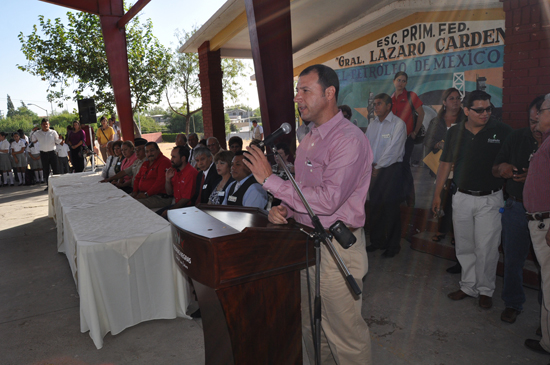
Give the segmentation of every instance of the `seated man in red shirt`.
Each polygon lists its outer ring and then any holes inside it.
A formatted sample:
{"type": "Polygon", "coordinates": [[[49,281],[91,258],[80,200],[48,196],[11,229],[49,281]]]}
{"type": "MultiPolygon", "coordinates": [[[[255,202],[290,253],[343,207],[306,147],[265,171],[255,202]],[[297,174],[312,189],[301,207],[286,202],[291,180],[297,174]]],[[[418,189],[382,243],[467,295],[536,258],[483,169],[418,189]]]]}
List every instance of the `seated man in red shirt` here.
{"type": "Polygon", "coordinates": [[[196,185],[196,176],[198,175],[198,171],[188,162],[190,151],[186,146],[175,146],[171,153],[171,160],[172,168],[168,169],[165,174],[165,188],[167,193],[174,196],[175,204],[166,207],[156,212],[166,219],[168,210],[182,208],[188,206],[193,195],[196,185]]]}
{"type": "Polygon", "coordinates": [[[148,208],[161,208],[170,204],[173,198],[166,193],[165,184],[165,173],[171,166],[170,160],[162,154],[156,142],[148,142],[145,146],[146,160],[142,165],[134,181],[132,196],[148,208]]]}

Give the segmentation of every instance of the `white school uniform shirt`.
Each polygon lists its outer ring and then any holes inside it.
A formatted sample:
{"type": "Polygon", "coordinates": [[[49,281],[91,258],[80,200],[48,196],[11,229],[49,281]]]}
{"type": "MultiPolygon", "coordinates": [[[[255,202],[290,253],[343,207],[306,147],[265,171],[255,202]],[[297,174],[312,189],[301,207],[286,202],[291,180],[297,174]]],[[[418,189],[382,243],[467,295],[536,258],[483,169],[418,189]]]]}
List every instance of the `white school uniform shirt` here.
{"type": "Polygon", "coordinates": [[[31,141],[35,142],[37,140],[40,144],[40,150],[44,152],[55,151],[55,145],[60,143],[61,139],[59,138],[58,134],[55,130],[51,129],[45,132],[40,129],[32,133],[31,137],[31,141]]]}
{"type": "Polygon", "coordinates": [[[8,140],[2,140],[4,141],[0,141],[0,150],[8,150],[8,152],[0,152],[0,154],[8,154],[10,149],[10,144],[8,140]]]}
{"type": "Polygon", "coordinates": [[[26,145],[25,140],[21,139],[20,138],[19,142],[12,142],[11,147],[13,152],[18,152],[22,150],[22,149],[26,147],[26,145]]]}
{"type": "Polygon", "coordinates": [[[40,154],[40,147],[39,142],[34,142],[34,143],[33,147],[30,147],[29,150],[30,154],[34,155],[39,154],[40,154]]]}
{"type": "Polygon", "coordinates": [[[56,145],[56,153],[58,157],[68,157],[69,150],[70,150],[69,146],[65,143],[62,145],[56,145]]]}

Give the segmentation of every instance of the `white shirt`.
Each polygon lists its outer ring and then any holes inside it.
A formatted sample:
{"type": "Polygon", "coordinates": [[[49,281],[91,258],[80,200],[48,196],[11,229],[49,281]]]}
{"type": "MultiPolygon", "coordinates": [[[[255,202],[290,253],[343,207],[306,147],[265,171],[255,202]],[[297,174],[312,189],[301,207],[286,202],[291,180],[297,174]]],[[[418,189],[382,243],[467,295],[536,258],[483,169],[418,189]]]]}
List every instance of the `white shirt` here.
{"type": "Polygon", "coordinates": [[[30,154],[35,155],[39,154],[40,152],[40,146],[39,142],[34,142],[33,146],[29,148],[29,150],[30,154]]]}
{"type": "Polygon", "coordinates": [[[20,138],[19,142],[12,142],[11,146],[12,150],[12,152],[18,152],[22,150],[22,149],[26,147],[26,143],[25,140],[21,139],[20,138]]]}
{"type": "Polygon", "coordinates": [[[196,146],[190,150],[190,153],[189,162],[192,166],[196,168],[196,160],[194,158],[194,154],[195,150],[201,146],[201,144],[197,144],[197,146],[196,146]]]}
{"type": "Polygon", "coordinates": [[[262,126],[258,125],[257,126],[253,128],[253,138],[256,139],[262,139],[261,134],[263,134],[263,130],[262,126]]]}
{"type": "Polygon", "coordinates": [[[70,149],[68,145],[64,143],[63,145],[56,145],[56,153],[58,157],[68,157],[68,154],[70,149]]]}
{"type": "Polygon", "coordinates": [[[113,123],[113,126],[112,127],[115,133],[113,137],[113,141],[118,141],[120,139],[119,136],[119,127],[115,124],[117,123],[113,123]]]}
{"type": "Polygon", "coordinates": [[[390,112],[382,122],[380,122],[378,115],[373,122],[369,124],[366,134],[371,146],[373,153],[373,163],[378,164],[373,168],[378,169],[387,167],[397,162],[403,162],[405,142],[407,137],[406,132],[406,125],[401,119],[390,112]]]}
{"type": "Polygon", "coordinates": [[[8,152],[0,152],[0,154],[8,154],[10,149],[10,145],[9,141],[5,139],[6,140],[0,141],[0,150],[8,150],[8,152]]]}
{"type": "Polygon", "coordinates": [[[61,138],[60,140],[58,134],[55,130],[51,129],[45,132],[41,129],[36,131],[31,134],[31,141],[38,141],[40,145],[40,151],[45,152],[55,151],[55,145],[61,143],[61,138]]]}

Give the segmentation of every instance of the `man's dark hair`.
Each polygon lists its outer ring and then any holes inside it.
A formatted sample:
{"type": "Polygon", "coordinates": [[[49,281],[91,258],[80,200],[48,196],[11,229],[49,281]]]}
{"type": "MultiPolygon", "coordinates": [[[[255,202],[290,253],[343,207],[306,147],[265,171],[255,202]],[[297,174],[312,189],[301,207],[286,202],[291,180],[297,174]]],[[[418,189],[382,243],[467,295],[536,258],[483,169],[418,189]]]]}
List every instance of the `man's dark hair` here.
{"type": "Polygon", "coordinates": [[[49,122],[50,121],[46,118],[44,118],[41,120],[41,124],[45,122],[49,122]]]}
{"type": "Polygon", "coordinates": [[[158,144],[155,142],[148,142],[145,144],[145,148],[146,148],[151,145],[154,145],[156,150],[160,150],[158,144]]]}
{"type": "Polygon", "coordinates": [[[374,98],[374,100],[378,99],[384,101],[385,104],[389,105],[393,105],[392,100],[392,99],[388,94],[382,93],[377,95],[374,98]]]}
{"type": "Polygon", "coordinates": [[[408,75],[407,73],[403,71],[400,71],[395,74],[394,79],[395,80],[400,76],[405,76],[407,82],[408,80],[408,75]]]}
{"type": "Polygon", "coordinates": [[[180,157],[185,157],[185,161],[188,162],[189,162],[189,158],[190,154],[189,148],[186,146],[177,146],[173,148],[177,150],[180,157]]]}
{"type": "Polygon", "coordinates": [[[279,143],[277,144],[276,145],[276,149],[278,150],[280,149],[284,151],[284,152],[287,156],[290,155],[290,149],[288,145],[289,144],[283,143],[279,143]]]}
{"type": "Polygon", "coordinates": [[[118,140],[119,141],[115,141],[113,144],[113,150],[115,146],[117,146],[121,148],[123,143],[122,141],[118,140]]]}
{"type": "Polygon", "coordinates": [[[182,136],[182,137],[184,141],[184,143],[187,143],[188,142],[187,137],[184,133],[181,133],[177,135],[176,138],[182,136]]]}
{"type": "Polygon", "coordinates": [[[253,145],[258,147],[259,148],[265,153],[265,145],[261,145],[260,142],[262,141],[258,139],[253,139],[249,144],[249,146],[251,146],[253,145]]]}
{"type": "Polygon", "coordinates": [[[299,76],[304,76],[309,74],[315,71],[318,75],[318,82],[321,86],[324,92],[328,87],[333,86],[335,87],[335,99],[338,100],[339,88],[339,80],[337,75],[335,71],[331,68],[327,66],[321,64],[317,64],[308,67],[301,72],[299,76]]]}
{"type": "Polygon", "coordinates": [[[229,146],[236,143],[240,145],[241,149],[243,146],[243,141],[241,137],[237,136],[234,136],[230,138],[228,142],[229,146]]]}
{"type": "MultiPolygon", "coordinates": [[[[247,156],[251,154],[249,152],[245,150],[240,150],[242,151],[237,151],[234,156],[235,157],[240,156],[244,156],[244,159],[250,162],[250,161],[247,156]]],[[[247,169],[249,168],[247,167],[246,167],[247,169]]]]}
{"type": "Polygon", "coordinates": [[[465,103],[464,106],[469,109],[473,106],[474,102],[478,100],[483,100],[483,101],[487,100],[489,101],[491,100],[491,96],[487,93],[481,90],[474,90],[469,94],[465,103]]]}
{"type": "Polygon", "coordinates": [[[542,96],[538,96],[534,99],[533,99],[528,108],[528,113],[534,107],[536,107],[537,110],[540,110],[541,107],[544,102],[545,98],[545,95],[540,95],[542,96]]]}
{"type": "Polygon", "coordinates": [[[252,120],[252,123],[256,123],[257,124],[258,123],[257,120],[252,120]]]}
{"type": "Polygon", "coordinates": [[[198,141],[198,135],[195,133],[191,133],[187,136],[189,137],[193,137],[192,136],[196,138],[197,138],[198,141]]]}
{"type": "Polygon", "coordinates": [[[345,118],[347,119],[351,118],[352,114],[352,112],[351,107],[350,107],[347,105],[341,105],[337,108],[342,111],[343,115],[344,113],[346,114],[350,117],[349,118],[345,118]]]}

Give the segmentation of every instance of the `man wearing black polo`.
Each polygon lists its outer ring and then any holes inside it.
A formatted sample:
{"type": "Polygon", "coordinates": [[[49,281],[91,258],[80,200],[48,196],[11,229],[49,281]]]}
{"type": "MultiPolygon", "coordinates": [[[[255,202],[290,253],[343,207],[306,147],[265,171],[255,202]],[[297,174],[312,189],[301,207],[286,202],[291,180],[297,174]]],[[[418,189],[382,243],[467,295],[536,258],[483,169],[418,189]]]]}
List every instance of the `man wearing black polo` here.
{"type": "Polygon", "coordinates": [[[459,123],[447,131],[444,149],[440,159],[432,207],[434,214],[438,214],[441,207],[440,194],[453,166],[454,170],[453,180],[458,190],[453,196],[452,205],[457,257],[462,267],[460,290],[447,294],[450,299],[459,300],[469,297],[479,297],[479,307],[487,309],[492,308],[492,296],[495,288],[496,270],[499,256],[498,249],[501,233],[501,218],[499,210],[504,204],[502,188],[504,180],[492,175],[492,166],[504,141],[511,131],[509,126],[490,118],[492,110],[489,94],[475,89],[467,98],[464,109],[467,120],[459,123]]]}
{"type": "Polygon", "coordinates": [[[506,191],[508,195],[502,214],[502,244],[504,255],[504,283],[501,297],[505,304],[505,309],[501,315],[501,320],[510,323],[514,323],[517,317],[521,312],[526,299],[523,287],[523,267],[530,249],[531,242],[526,213],[523,203],[523,189],[531,157],[537,150],[541,143],[541,134],[536,129],[538,122],[538,109],[545,98],[539,96],[529,105],[529,127],[513,131],[505,141],[495,161],[492,172],[495,177],[506,179],[506,191]]]}

